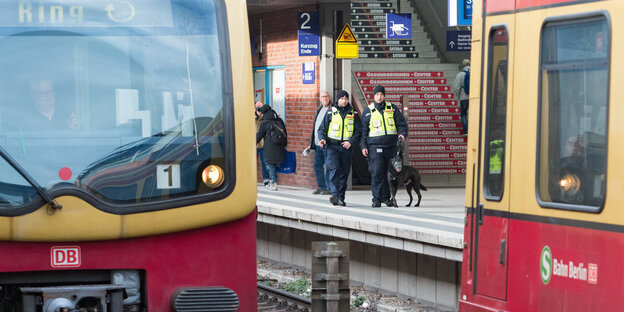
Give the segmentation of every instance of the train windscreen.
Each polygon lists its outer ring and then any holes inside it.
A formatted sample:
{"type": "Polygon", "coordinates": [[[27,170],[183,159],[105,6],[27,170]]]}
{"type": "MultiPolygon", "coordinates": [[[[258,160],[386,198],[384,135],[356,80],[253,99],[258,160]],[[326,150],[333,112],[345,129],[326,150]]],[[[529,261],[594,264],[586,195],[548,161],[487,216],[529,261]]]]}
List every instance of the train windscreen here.
{"type": "Polygon", "coordinates": [[[192,197],[198,198],[218,192],[228,184],[227,173],[233,159],[229,148],[232,101],[227,42],[222,4],[217,1],[147,0],[119,1],[14,1],[0,2],[0,146],[4,155],[0,160],[0,212],[41,200],[24,176],[24,172],[44,189],[57,196],[66,191],[112,207],[163,202],[192,197]]]}

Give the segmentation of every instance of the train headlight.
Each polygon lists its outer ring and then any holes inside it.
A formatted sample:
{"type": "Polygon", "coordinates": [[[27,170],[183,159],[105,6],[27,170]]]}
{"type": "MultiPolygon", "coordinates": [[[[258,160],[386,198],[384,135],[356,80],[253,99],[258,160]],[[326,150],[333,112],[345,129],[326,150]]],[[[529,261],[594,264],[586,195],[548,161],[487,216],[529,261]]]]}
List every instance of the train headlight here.
{"type": "Polygon", "coordinates": [[[208,186],[212,188],[216,188],[222,185],[224,181],[224,172],[222,168],[216,165],[210,165],[204,169],[202,173],[202,181],[208,186]]]}
{"type": "Polygon", "coordinates": [[[579,191],[580,187],[580,181],[579,177],[573,174],[567,174],[563,176],[559,182],[559,184],[561,188],[564,192],[569,194],[572,195],[576,194],[579,191]]]}

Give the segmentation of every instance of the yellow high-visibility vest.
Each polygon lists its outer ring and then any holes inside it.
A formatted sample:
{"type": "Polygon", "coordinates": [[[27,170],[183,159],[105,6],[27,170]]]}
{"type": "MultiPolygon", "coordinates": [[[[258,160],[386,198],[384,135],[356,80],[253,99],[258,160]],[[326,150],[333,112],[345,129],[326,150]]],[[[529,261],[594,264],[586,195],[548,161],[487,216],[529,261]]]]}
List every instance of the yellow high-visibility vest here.
{"type": "Polygon", "coordinates": [[[342,118],[337,108],[332,106],[332,118],[328,128],[328,137],[332,139],[341,141],[344,140],[349,140],[353,136],[354,128],[354,112],[352,111],[344,117],[344,121],[342,118]]]}
{"type": "Polygon", "coordinates": [[[504,144],[504,140],[494,140],[490,142],[489,172],[491,174],[500,174],[502,170],[502,161],[504,144]]]}
{"type": "Polygon", "coordinates": [[[385,110],[383,115],[376,109],[374,104],[371,104],[368,106],[371,112],[371,115],[369,125],[369,137],[376,137],[386,135],[393,135],[398,133],[394,119],[394,111],[390,102],[386,102],[385,110]]]}

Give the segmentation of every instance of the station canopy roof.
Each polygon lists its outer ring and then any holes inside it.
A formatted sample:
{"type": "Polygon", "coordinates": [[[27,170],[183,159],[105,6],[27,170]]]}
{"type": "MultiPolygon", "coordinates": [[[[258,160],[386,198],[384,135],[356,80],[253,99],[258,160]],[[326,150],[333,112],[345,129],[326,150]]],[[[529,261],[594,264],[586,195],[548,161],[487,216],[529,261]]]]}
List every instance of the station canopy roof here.
{"type": "Polygon", "coordinates": [[[329,3],[327,4],[336,3],[349,3],[349,0],[247,0],[247,4],[248,14],[252,15],[282,10],[294,7],[297,7],[322,3],[329,3]]]}

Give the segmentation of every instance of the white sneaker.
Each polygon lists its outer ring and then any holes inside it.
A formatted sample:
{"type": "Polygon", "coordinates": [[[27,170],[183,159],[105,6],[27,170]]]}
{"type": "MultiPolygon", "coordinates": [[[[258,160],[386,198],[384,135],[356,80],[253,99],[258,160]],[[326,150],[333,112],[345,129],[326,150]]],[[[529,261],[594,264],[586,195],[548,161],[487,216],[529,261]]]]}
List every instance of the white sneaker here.
{"type": "Polygon", "coordinates": [[[271,183],[270,186],[269,190],[272,191],[276,191],[278,190],[277,183],[271,183]]]}

